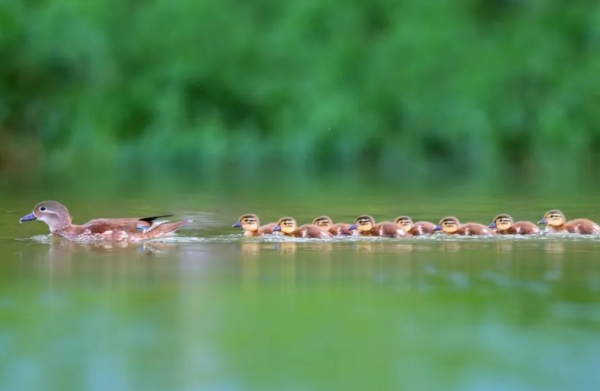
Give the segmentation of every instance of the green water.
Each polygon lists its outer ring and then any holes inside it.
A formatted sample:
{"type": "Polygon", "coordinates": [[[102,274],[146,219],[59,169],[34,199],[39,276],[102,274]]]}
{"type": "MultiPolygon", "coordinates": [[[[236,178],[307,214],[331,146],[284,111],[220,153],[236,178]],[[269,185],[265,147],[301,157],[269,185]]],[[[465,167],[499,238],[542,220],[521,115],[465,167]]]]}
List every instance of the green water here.
{"type": "Polygon", "coordinates": [[[358,214],[369,213],[382,220],[407,212],[420,219],[436,220],[448,214],[486,223],[497,213],[508,212],[520,219],[538,220],[547,208],[560,207],[572,218],[584,216],[600,220],[593,190],[561,196],[547,193],[493,196],[489,193],[458,192],[452,197],[435,189],[407,194],[399,189],[373,188],[340,190],[326,184],[307,191],[273,187],[265,189],[232,186],[215,190],[179,189],[175,193],[113,188],[9,188],[0,198],[0,390],[317,390],[599,390],[600,380],[600,238],[370,240],[319,242],[295,242],[276,240],[244,240],[230,226],[241,213],[256,212],[266,221],[289,214],[304,222],[326,212],[336,219],[350,220],[358,214]],[[169,212],[196,220],[172,241],[125,246],[73,243],[49,237],[43,223],[16,224],[20,216],[29,213],[36,201],[57,198],[69,207],[77,223],[96,217],[138,216],[169,212]]]}

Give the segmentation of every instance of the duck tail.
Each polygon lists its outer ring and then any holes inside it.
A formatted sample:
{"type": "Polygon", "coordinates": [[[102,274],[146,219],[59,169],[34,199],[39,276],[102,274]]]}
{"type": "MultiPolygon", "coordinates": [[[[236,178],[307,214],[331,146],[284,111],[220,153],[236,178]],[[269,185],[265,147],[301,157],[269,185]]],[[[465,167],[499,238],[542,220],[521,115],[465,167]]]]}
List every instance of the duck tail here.
{"type": "Polygon", "coordinates": [[[154,223],[152,226],[145,231],[145,235],[149,238],[156,238],[161,237],[174,232],[183,226],[188,224],[192,222],[192,220],[183,220],[181,221],[169,222],[167,221],[154,223]]]}

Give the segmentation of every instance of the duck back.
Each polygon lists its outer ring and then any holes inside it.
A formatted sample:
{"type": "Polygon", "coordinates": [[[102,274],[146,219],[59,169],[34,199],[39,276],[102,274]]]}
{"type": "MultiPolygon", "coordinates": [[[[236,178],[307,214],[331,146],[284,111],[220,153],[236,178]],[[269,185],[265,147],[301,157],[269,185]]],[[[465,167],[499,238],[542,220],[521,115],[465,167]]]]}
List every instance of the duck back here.
{"type": "Polygon", "coordinates": [[[407,235],[405,231],[399,228],[397,224],[390,222],[383,222],[376,225],[375,230],[376,235],[375,236],[393,238],[398,238],[403,237],[407,235]]]}
{"type": "Polygon", "coordinates": [[[594,222],[590,220],[586,219],[575,219],[564,224],[564,230],[570,233],[581,234],[596,234],[600,233],[600,226],[594,222]]]}
{"type": "Polygon", "coordinates": [[[422,221],[424,222],[418,222],[414,223],[412,228],[407,232],[411,236],[415,236],[432,235],[434,232],[435,224],[434,224],[430,222],[426,222],[422,221]]]}
{"type": "Polygon", "coordinates": [[[478,223],[465,223],[458,229],[457,234],[460,235],[472,236],[476,235],[485,236],[493,236],[494,232],[486,226],[478,223]]]}
{"type": "Polygon", "coordinates": [[[342,223],[336,223],[338,224],[334,224],[329,230],[329,233],[335,236],[349,236],[353,235],[353,231],[349,230],[350,224],[342,223]]]}
{"type": "Polygon", "coordinates": [[[309,224],[299,226],[293,234],[294,237],[307,238],[312,238],[327,239],[333,237],[330,233],[315,225],[309,224]]]}

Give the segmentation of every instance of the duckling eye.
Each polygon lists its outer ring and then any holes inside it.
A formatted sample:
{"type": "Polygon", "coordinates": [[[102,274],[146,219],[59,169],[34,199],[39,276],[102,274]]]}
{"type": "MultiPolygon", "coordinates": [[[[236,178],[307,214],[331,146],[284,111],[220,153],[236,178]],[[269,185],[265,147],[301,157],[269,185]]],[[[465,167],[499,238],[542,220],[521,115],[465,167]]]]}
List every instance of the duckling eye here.
{"type": "Polygon", "coordinates": [[[41,212],[46,211],[47,208],[45,206],[41,206],[40,209],[40,211],[43,211],[41,212]]]}

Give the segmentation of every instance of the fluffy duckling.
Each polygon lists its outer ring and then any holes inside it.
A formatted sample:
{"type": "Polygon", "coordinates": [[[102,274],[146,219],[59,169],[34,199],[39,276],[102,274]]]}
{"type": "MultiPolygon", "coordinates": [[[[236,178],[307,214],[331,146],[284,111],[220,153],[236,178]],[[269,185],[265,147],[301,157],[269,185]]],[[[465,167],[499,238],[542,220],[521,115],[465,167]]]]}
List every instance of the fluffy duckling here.
{"type": "Polygon", "coordinates": [[[43,201],[35,206],[32,212],[20,219],[20,223],[37,220],[41,221],[48,225],[51,233],[71,240],[90,241],[132,242],[163,237],[174,232],[181,227],[191,222],[191,220],[187,220],[171,222],[165,221],[155,221],[160,218],[171,217],[167,215],[139,218],[94,219],[82,225],[72,224],[72,219],[68,210],[65,206],[55,201],[43,201]]]}
{"type": "Polygon", "coordinates": [[[372,216],[367,215],[363,215],[356,218],[353,224],[348,228],[351,230],[357,230],[359,235],[364,236],[372,236],[381,237],[398,238],[407,236],[406,232],[394,223],[390,222],[384,222],[376,224],[372,216]]]}
{"type": "Polygon", "coordinates": [[[276,232],[280,231],[283,235],[288,236],[304,238],[312,238],[327,239],[333,237],[330,233],[316,225],[309,224],[298,226],[296,220],[290,217],[284,217],[279,220],[273,230],[276,232]]]}
{"type": "Polygon", "coordinates": [[[576,219],[567,222],[563,213],[558,210],[549,210],[539,222],[541,224],[547,224],[546,231],[549,232],[565,232],[579,234],[600,234],[600,226],[596,223],[587,219],[576,219]]]}
{"type": "Polygon", "coordinates": [[[231,227],[236,228],[244,228],[244,236],[251,237],[255,237],[269,234],[273,234],[273,229],[276,225],[276,223],[271,223],[261,226],[259,219],[256,215],[252,214],[246,214],[241,216],[237,222],[231,227]]]}
{"type": "Polygon", "coordinates": [[[537,225],[531,222],[524,221],[518,222],[514,222],[511,216],[507,214],[500,214],[494,218],[492,223],[487,227],[491,229],[495,229],[497,234],[506,235],[506,234],[515,235],[532,235],[539,234],[540,230],[537,225]]]}
{"type": "Polygon", "coordinates": [[[455,217],[446,217],[439,221],[441,222],[433,229],[436,231],[441,231],[446,234],[453,235],[466,235],[470,236],[472,235],[491,236],[495,234],[491,229],[484,225],[476,223],[471,223],[461,224],[459,220],[455,217]]]}
{"type": "Polygon", "coordinates": [[[312,224],[317,226],[335,236],[349,236],[354,233],[349,229],[350,224],[344,223],[339,223],[333,224],[331,218],[327,216],[319,216],[313,220],[312,224]]]}
{"type": "Polygon", "coordinates": [[[429,222],[421,221],[414,223],[409,216],[400,216],[394,221],[397,226],[404,230],[407,234],[411,236],[415,236],[430,235],[434,233],[435,224],[429,222]]]}

